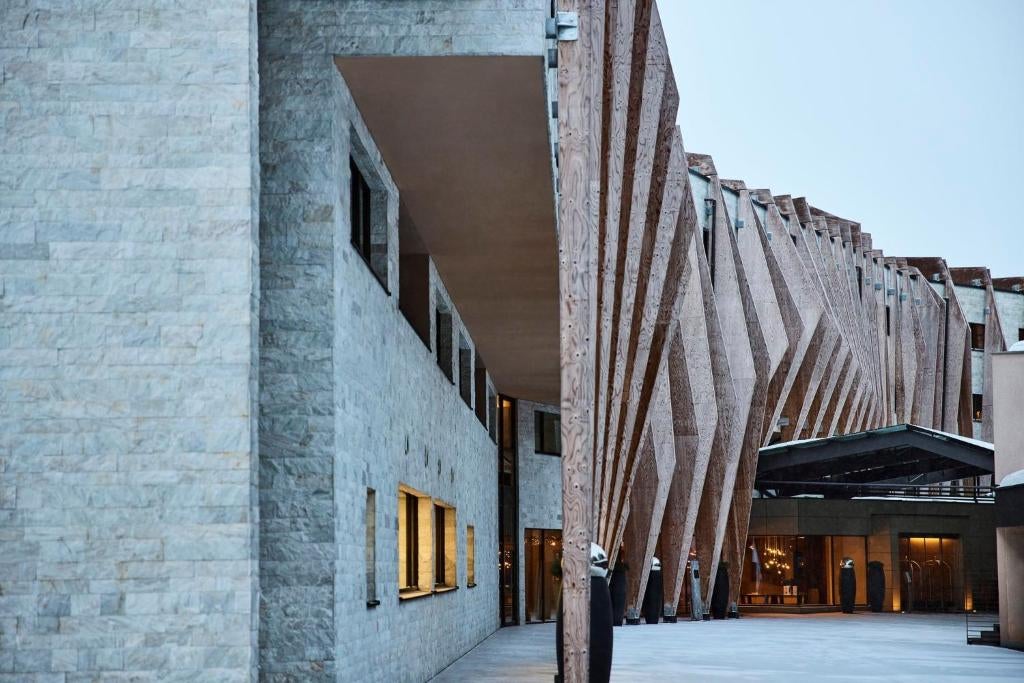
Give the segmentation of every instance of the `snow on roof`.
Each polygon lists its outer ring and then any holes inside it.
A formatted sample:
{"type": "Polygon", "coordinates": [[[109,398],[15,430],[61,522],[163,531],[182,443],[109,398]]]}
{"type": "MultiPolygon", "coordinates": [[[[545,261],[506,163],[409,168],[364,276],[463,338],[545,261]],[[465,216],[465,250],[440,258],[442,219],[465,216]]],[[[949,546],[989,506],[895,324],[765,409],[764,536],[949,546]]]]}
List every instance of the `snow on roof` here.
{"type": "Polygon", "coordinates": [[[928,433],[934,436],[956,441],[994,452],[994,447],[992,443],[934,429],[911,424],[899,424],[866,431],[848,434],[836,434],[831,436],[796,440],[775,444],[762,448],[760,452],[771,452],[777,450],[781,450],[792,447],[799,447],[814,443],[823,443],[833,440],[843,440],[876,434],[915,430],[928,433]]]}
{"type": "Polygon", "coordinates": [[[1000,487],[1014,486],[1024,484],[1024,468],[1011,473],[1005,476],[999,484],[1000,487]]]}

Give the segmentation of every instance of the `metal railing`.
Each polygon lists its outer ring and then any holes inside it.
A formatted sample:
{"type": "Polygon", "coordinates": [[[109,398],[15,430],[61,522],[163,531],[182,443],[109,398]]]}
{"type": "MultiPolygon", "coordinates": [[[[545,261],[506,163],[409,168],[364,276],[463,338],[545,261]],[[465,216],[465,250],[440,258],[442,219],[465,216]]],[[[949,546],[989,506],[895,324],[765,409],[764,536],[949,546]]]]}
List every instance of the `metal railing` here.
{"type": "Polygon", "coordinates": [[[938,485],[918,486],[837,482],[822,482],[758,480],[754,486],[764,497],[785,497],[797,495],[818,494],[828,498],[876,497],[968,501],[979,503],[994,503],[995,486],[962,486],[938,485]]]}

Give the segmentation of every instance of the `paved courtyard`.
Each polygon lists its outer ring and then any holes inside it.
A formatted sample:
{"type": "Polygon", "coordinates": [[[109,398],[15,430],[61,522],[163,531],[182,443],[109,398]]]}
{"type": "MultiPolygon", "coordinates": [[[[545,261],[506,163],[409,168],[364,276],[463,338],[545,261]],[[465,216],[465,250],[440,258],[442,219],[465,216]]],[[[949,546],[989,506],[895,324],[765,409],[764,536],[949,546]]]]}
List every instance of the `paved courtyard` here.
{"type": "MultiPolygon", "coordinates": [[[[738,621],[666,624],[616,628],[612,681],[697,681],[718,680],[741,681],[1024,681],[1024,653],[994,647],[964,644],[964,615],[836,614],[808,615],[747,616],[738,621]]],[[[506,681],[551,683],[555,668],[553,623],[501,629],[439,675],[434,681],[506,681]]]]}

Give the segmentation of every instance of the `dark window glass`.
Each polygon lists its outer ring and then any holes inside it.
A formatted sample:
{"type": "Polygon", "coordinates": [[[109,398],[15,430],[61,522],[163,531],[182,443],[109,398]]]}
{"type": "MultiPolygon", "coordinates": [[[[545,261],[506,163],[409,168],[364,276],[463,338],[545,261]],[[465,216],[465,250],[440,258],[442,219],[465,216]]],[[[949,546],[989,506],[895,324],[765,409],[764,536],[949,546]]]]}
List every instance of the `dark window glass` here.
{"type": "Polygon", "coordinates": [[[1018,331],[1018,340],[1020,341],[1024,341],[1024,328],[1019,328],[1018,331]]]}
{"type": "Polygon", "coordinates": [[[446,528],[445,519],[445,508],[439,505],[435,505],[435,584],[439,586],[448,586],[445,574],[446,561],[445,546],[445,532],[446,528]]]}
{"type": "Polygon", "coordinates": [[[400,551],[404,552],[405,570],[400,590],[414,591],[419,590],[418,579],[418,542],[419,538],[418,519],[418,497],[406,492],[400,492],[400,501],[404,507],[404,515],[400,514],[399,521],[400,551]]]}
{"type": "Polygon", "coordinates": [[[350,158],[350,212],[352,237],[352,243],[365,261],[370,262],[372,248],[371,233],[371,191],[363,175],[354,160],[350,158]]]}
{"type": "Polygon", "coordinates": [[[985,325],[980,323],[970,323],[971,343],[972,349],[979,350],[983,350],[985,346],[985,325]]]}
{"type": "Polygon", "coordinates": [[[544,454],[561,456],[560,418],[558,414],[539,411],[535,411],[535,452],[544,454]]]}
{"type": "Polygon", "coordinates": [[[891,335],[891,309],[889,305],[886,305],[885,310],[885,321],[886,335],[889,336],[891,335]]]}
{"type": "Polygon", "coordinates": [[[373,230],[373,193],[364,175],[354,160],[350,156],[350,211],[351,241],[353,246],[379,282],[387,292],[387,248],[386,231],[378,231],[375,244],[373,230]]]}
{"type": "Polygon", "coordinates": [[[973,421],[981,421],[983,414],[983,396],[980,394],[972,394],[972,405],[973,421]]]}
{"type": "Polygon", "coordinates": [[[451,381],[453,380],[452,333],[452,315],[438,307],[435,312],[435,346],[437,363],[446,377],[451,381]]]}

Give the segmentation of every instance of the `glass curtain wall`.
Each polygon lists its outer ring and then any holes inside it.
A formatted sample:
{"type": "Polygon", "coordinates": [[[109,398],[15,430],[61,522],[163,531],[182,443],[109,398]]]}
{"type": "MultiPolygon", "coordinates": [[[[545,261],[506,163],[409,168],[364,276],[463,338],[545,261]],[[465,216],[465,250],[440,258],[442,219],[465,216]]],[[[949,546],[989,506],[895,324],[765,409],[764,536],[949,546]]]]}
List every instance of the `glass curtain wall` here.
{"type": "Polygon", "coordinates": [[[857,588],[856,602],[862,604],[867,602],[866,559],[866,538],[862,536],[802,536],[780,535],[776,536],[750,536],[746,550],[741,588],[741,604],[756,605],[838,605],[840,600],[838,587],[840,564],[844,556],[854,559],[857,588]]]}

